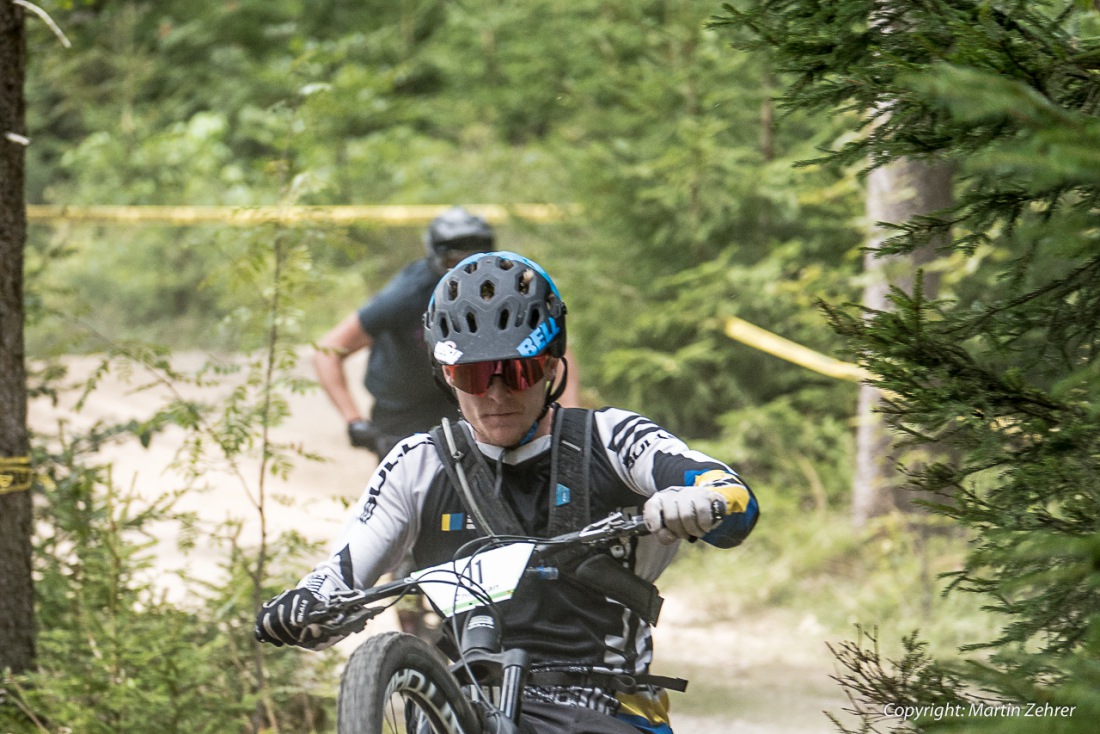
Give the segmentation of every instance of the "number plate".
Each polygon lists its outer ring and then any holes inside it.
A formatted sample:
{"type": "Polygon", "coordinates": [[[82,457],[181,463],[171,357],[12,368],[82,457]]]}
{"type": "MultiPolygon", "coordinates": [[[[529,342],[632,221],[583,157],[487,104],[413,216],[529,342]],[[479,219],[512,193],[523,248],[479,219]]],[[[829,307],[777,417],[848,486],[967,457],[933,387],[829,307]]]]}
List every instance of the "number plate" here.
{"type": "Polygon", "coordinates": [[[488,598],[498,602],[510,599],[522,577],[535,546],[531,543],[515,543],[478,553],[471,557],[430,567],[411,574],[423,591],[440,610],[448,617],[485,603],[484,599],[488,598]]]}

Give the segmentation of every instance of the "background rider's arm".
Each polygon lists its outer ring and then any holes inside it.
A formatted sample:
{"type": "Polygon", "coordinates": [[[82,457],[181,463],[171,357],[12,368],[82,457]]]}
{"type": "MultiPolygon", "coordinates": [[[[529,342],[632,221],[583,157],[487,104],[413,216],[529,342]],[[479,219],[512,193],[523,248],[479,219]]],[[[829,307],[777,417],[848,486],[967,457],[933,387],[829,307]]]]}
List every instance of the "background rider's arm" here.
{"type": "Polygon", "coordinates": [[[353,312],[339,323],[318,342],[312,361],[319,383],[341,415],[346,423],[362,419],[362,414],[350,390],[344,368],[344,360],[350,355],[372,345],[372,339],[361,327],[358,312],[353,312]]]}

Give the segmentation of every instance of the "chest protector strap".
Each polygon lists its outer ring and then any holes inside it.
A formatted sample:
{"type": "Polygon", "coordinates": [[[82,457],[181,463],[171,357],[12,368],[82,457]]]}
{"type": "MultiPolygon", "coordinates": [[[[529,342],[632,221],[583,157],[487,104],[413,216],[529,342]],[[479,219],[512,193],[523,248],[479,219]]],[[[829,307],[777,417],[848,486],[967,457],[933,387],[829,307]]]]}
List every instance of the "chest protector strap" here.
{"type": "Polygon", "coordinates": [[[473,517],[480,531],[491,537],[503,535],[526,535],[511,506],[501,494],[501,489],[483,454],[478,449],[468,426],[461,422],[453,423],[444,417],[441,425],[433,428],[430,432],[442,464],[453,486],[458,489],[464,506],[473,517]]]}
{"type": "Polygon", "coordinates": [[[589,495],[590,485],[591,439],[593,412],[587,409],[558,407],[555,411],[552,433],[550,487],[549,537],[581,529],[591,522],[589,495]]]}
{"type": "MultiPolygon", "coordinates": [[[[591,459],[591,434],[593,415],[591,410],[558,407],[555,411],[552,433],[551,452],[549,523],[547,537],[577,530],[590,523],[589,474],[591,459]]],[[[442,463],[452,485],[458,489],[464,506],[482,531],[491,536],[525,534],[510,504],[501,494],[501,489],[487,460],[478,448],[466,423],[444,421],[430,432],[442,463]]]]}

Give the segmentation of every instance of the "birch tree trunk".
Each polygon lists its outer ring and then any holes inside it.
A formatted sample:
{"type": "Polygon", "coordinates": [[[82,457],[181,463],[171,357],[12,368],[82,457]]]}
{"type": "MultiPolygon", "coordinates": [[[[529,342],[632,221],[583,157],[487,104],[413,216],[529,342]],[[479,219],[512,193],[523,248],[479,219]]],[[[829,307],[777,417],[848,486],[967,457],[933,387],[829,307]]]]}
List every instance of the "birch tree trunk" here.
{"type": "MultiPolygon", "coordinates": [[[[952,170],[947,165],[904,159],[874,170],[867,179],[866,212],[871,229],[864,265],[867,282],[863,296],[864,307],[885,311],[888,306],[887,295],[892,285],[912,294],[917,270],[933,258],[936,249],[947,242],[935,241],[906,256],[879,257],[876,251],[890,235],[876,222],[901,223],[917,215],[927,214],[953,205],[952,170]]],[[[853,524],[861,528],[870,518],[897,509],[906,509],[910,505],[898,491],[900,477],[896,469],[897,456],[890,432],[877,409],[881,403],[881,394],[877,389],[863,385],[859,392],[856,461],[852,503],[853,524]]],[[[924,296],[931,298],[938,292],[938,273],[925,272],[923,284],[924,296]]]]}

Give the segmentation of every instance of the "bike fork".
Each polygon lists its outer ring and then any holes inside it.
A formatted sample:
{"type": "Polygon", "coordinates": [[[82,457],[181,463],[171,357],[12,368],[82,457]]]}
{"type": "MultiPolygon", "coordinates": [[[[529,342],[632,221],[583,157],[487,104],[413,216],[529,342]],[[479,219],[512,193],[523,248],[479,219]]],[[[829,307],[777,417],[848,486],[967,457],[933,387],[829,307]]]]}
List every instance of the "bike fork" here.
{"type": "Polygon", "coordinates": [[[501,714],[497,716],[498,724],[502,718],[509,723],[497,728],[499,732],[513,731],[521,713],[522,697],[529,667],[529,657],[526,651],[517,649],[503,650],[498,620],[491,611],[483,607],[477,607],[469,613],[463,631],[460,648],[460,662],[452,666],[452,670],[461,676],[463,672],[471,671],[475,679],[469,683],[480,686],[490,699],[491,703],[501,714]]]}

